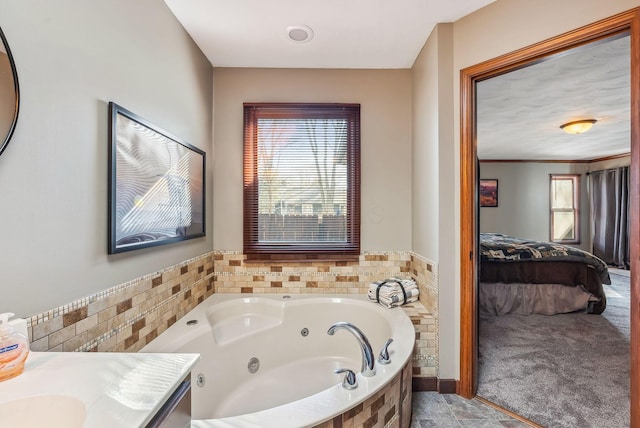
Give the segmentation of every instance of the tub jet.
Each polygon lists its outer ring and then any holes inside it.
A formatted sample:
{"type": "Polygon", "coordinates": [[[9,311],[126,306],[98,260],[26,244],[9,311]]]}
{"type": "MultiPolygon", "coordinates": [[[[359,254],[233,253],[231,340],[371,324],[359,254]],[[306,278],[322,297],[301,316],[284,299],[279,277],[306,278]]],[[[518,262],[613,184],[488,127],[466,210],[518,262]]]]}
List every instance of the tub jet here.
{"type": "Polygon", "coordinates": [[[196,382],[197,386],[202,387],[205,385],[205,378],[204,374],[200,373],[196,376],[196,382]]]}
{"type": "Polygon", "coordinates": [[[252,374],[257,372],[260,366],[259,358],[253,357],[249,360],[247,367],[250,374],[251,372],[252,374]]]}

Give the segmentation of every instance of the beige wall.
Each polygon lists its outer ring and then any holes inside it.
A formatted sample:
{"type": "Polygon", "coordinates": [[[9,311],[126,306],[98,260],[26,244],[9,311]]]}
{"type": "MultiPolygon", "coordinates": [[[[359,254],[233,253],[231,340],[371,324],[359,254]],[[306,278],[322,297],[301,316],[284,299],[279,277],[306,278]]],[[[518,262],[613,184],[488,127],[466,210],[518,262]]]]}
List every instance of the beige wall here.
{"type": "Polygon", "coordinates": [[[412,222],[413,226],[412,241],[412,251],[434,260],[438,260],[438,227],[439,219],[438,204],[434,203],[439,197],[439,187],[427,183],[438,183],[439,165],[439,133],[440,101],[439,94],[440,80],[442,76],[439,72],[439,31],[441,24],[434,29],[412,67],[413,91],[412,114],[412,190],[412,222]]]}
{"type": "MultiPolygon", "coordinates": [[[[440,260],[439,267],[438,314],[454,312],[456,297],[454,283],[455,275],[452,260],[447,258],[438,258],[440,253],[447,254],[455,249],[455,230],[452,224],[441,220],[454,217],[454,206],[450,203],[454,190],[454,181],[449,179],[450,171],[454,168],[453,147],[453,101],[451,97],[453,56],[453,24],[438,24],[428,39],[412,68],[413,85],[412,134],[412,202],[413,206],[412,225],[413,232],[412,251],[433,260],[440,260]]],[[[439,369],[446,374],[456,372],[455,359],[441,352],[439,358],[439,369]]],[[[449,350],[455,346],[455,335],[438,335],[439,347],[449,350]]]]}
{"type": "Polygon", "coordinates": [[[623,156],[623,157],[596,162],[589,164],[589,171],[597,171],[625,166],[629,166],[631,164],[631,160],[630,156],[623,156]]]}
{"type": "Polygon", "coordinates": [[[242,174],[243,102],[336,102],[361,104],[361,217],[361,250],[408,250],[411,246],[411,72],[407,70],[341,70],[216,68],[214,72],[215,80],[215,108],[214,213],[214,249],[219,250],[242,250],[242,174]]]}
{"type": "MultiPolygon", "coordinates": [[[[171,133],[208,152],[211,160],[212,89],[211,66],[163,3],[156,0],[92,2],[80,0],[60,0],[53,2],[26,0],[17,2],[0,2],[2,25],[16,62],[22,98],[19,120],[13,139],[0,159],[0,223],[3,227],[0,242],[0,312],[10,311],[25,316],[47,310],[202,254],[212,250],[211,197],[208,206],[207,237],[176,244],[111,256],[107,256],[108,101],[114,101],[171,133]]],[[[209,162],[207,186],[211,183],[211,166],[209,162]]]]}

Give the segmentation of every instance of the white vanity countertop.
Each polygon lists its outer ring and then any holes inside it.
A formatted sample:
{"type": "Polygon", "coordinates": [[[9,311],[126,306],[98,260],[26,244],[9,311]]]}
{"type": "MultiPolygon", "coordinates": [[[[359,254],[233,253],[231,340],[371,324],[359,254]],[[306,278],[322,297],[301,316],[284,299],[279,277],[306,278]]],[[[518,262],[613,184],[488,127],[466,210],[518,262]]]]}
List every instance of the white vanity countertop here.
{"type": "Polygon", "coordinates": [[[125,353],[85,353],[31,352],[28,357],[24,372],[18,376],[0,383],[0,425],[14,420],[21,427],[42,426],[44,420],[47,427],[109,427],[142,427],[147,424],[190,371],[199,358],[199,354],[125,353]]]}

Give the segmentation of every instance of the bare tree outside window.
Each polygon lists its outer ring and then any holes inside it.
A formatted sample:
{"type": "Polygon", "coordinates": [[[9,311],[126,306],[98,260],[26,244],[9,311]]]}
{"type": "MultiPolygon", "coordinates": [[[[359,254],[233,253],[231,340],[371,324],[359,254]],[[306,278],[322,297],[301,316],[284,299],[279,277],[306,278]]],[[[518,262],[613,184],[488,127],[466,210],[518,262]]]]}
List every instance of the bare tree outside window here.
{"type": "Polygon", "coordinates": [[[344,255],[345,247],[352,251],[355,236],[359,237],[359,123],[354,122],[355,113],[330,105],[326,111],[316,104],[308,111],[282,107],[261,109],[259,105],[251,107],[248,114],[245,104],[245,248],[248,234],[255,246],[269,248],[283,253],[298,252],[297,248],[304,248],[307,253],[341,251],[344,255]]]}

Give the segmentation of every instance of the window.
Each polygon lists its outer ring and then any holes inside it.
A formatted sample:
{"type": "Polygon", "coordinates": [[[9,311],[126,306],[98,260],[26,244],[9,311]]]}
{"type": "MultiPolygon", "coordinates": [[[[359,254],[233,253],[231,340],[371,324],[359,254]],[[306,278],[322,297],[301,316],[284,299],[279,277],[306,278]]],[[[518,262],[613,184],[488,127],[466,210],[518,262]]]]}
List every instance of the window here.
{"type": "Polygon", "coordinates": [[[550,206],[551,210],[550,215],[550,240],[553,242],[580,244],[579,225],[579,187],[580,175],[560,174],[550,174],[550,206]]]}
{"type": "Polygon", "coordinates": [[[296,259],[341,258],[360,255],[360,106],[353,104],[296,104],[244,103],[244,252],[248,259],[296,259]]]}

